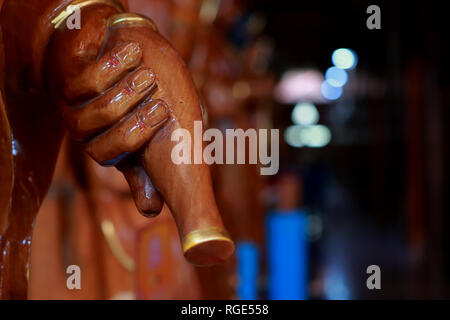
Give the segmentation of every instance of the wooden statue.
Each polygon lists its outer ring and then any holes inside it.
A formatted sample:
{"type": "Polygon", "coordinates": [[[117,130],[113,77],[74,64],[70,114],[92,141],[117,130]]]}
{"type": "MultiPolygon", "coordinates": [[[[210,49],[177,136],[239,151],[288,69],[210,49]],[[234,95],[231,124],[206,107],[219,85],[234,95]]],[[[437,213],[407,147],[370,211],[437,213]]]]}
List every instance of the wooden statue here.
{"type": "Polygon", "coordinates": [[[14,172],[2,178],[0,224],[1,231],[0,292],[2,298],[26,298],[31,233],[35,216],[48,189],[65,126],[71,134],[85,143],[87,152],[102,165],[116,166],[125,176],[133,193],[135,202],[142,214],[149,216],[158,214],[165,201],[176,220],[186,258],[195,264],[208,265],[224,261],[233,251],[233,243],[227,235],[215,203],[209,170],[206,165],[175,165],[169,156],[176,142],[170,140],[172,131],[181,127],[193,133],[194,121],[202,121],[202,114],[198,97],[188,71],[180,56],[158,32],[153,22],[141,16],[125,13],[126,3],[121,1],[105,0],[65,1],[61,0],[32,0],[22,1],[6,0],[2,5],[0,16],[3,49],[2,96],[5,106],[2,110],[2,133],[2,164],[7,168],[14,162],[14,172]],[[82,25],[79,29],[70,29],[66,21],[73,13],[67,6],[72,5],[80,9],[82,25]]]}
{"type": "Polygon", "coordinates": [[[126,181],[119,171],[100,166],[80,151],[78,144],[66,140],[60,153],[51,188],[38,213],[32,239],[28,299],[201,299],[195,267],[185,261],[180,247],[177,229],[169,210],[166,205],[157,217],[150,219],[138,214],[133,198],[126,181]],[[70,290],[65,283],[71,274],[66,274],[68,266],[78,266],[81,272],[80,287],[76,290],[70,290]]]}

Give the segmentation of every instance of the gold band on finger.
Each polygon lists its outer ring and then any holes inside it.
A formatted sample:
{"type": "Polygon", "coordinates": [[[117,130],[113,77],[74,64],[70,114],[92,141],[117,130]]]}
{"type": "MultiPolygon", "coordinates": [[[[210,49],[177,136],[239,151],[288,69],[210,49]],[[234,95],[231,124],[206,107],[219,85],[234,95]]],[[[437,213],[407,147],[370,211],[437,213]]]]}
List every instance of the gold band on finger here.
{"type": "Polygon", "coordinates": [[[157,31],[157,28],[154,22],[150,19],[142,15],[134,13],[122,13],[110,17],[108,20],[108,26],[112,27],[114,26],[126,24],[132,25],[139,24],[149,26],[155,31],[157,31]]]}
{"type": "Polygon", "coordinates": [[[97,4],[101,4],[110,6],[114,8],[119,12],[124,12],[124,8],[121,3],[116,0],[76,0],[68,4],[65,9],[56,16],[50,23],[54,24],[55,29],[59,28],[66,19],[70,16],[78,9],[88,6],[97,4]]]}

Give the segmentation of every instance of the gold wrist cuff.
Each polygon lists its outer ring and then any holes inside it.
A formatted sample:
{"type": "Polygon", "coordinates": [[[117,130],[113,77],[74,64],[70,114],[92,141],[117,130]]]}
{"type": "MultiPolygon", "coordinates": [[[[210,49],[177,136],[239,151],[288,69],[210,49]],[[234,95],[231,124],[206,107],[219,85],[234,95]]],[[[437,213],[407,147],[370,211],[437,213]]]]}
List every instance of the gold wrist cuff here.
{"type": "Polygon", "coordinates": [[[195,230],[187,234],[182,240],[182,247],[185,257],[193,264],[206,266],[224,262],[234,251],[234,243],[225,230],[217,227],[211,227],[202,229],[195,230]]]}
{"type": "Polygon", "coordinates": [[[115,0],[74,0],[61,12],[51,21],[54,25],[55,29],[59,28],[64,21],[71,15],[73,14],[76,9],[80,9],[87,6],[91,5],[100,4],[108,5],[114,8],[119,12],[124,12],[124,9],[121,3],[115,0]]]}
{"type": "Polygon", "coordinates": [[[140,24],[144,25],[149,26],[155,31],[157,31],[157,28],[154,22],[150,19],[142,15],[134,13],[122,13],[110,17],[108,20],[108,26],[112,27],[115,26],[125,24],[133,25],[136,24],[140,24]]]}

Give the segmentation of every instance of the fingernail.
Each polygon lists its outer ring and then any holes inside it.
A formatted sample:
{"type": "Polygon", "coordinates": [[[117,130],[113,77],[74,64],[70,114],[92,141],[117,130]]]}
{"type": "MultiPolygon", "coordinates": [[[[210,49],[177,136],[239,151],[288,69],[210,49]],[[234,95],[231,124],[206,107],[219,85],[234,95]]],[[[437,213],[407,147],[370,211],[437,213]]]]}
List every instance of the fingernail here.
{"type": "Polygon", "coordinates": [[[138,71],[134,74],[130,80],[131,84],[133,88],[136,92],[141,93],[147,89],[151,86],[152,86],[155,80],[155,76],[153,72],[151,70],[147,69],[143,69],[138,71]]]}
{"type": "Polygon", "coordinates": [[[137,43],[132,42],[126,45],[120,49],[119,50],[116,54],[116,56],[120,63],[127,65],[133,65],[139,62],[142,55],[142,51],[137,43]]]}
{"type": "Polygon", "coordinates": [[[146,105],[145,112],[143,109],[143,121],[149,126],[154,127],[165,121],[168,117],[170,113],[170,111],[167,105],[164,101],[160,100],[156,100],[152,102],[147,106],[146,105]]]}

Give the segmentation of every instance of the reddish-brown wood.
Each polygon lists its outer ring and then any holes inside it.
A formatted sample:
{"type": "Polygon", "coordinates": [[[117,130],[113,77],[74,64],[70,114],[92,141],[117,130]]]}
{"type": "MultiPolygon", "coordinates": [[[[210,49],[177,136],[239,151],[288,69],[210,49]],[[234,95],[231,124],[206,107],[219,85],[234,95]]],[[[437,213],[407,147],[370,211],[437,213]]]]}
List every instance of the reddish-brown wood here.
{"type": "MultiPolygon", "coordinates": [[[[214,227],[224,230],[214,199],[209,171],[207,165],[174,165],[169,156],[174,143],[170,140],[170,132],[181,127],[193,131],[194,120],[202,120],[198,97],[188,71],[181,58],[165,39],[149,26],[128,25],[109,28],[106,21],[108,17],[118,13],[113,7],[102,5],[92,5],[82,10],[84,24],[81,30],[67,30],[64,26],[55,33],[51,20],[71,1],[41,0],[22,2],[7,0],[2,7],[0,19],[6,63],[4,73],[9,74],[1,93],[5,101],[7,118],[11,132],[15,170],[10,209],[0,217],[4,231],[1,235],[0,247],[3,259],[0,263],[0,298],[26,298],[32,227],[36,214],[49,187],[64,129],[64,122],[75,136],[84,138],[91,156],[103,162],[115,152],[111,146],[137,154],[139,161],[121,167],[131,185],[136,203],[143,213],[156,213],[161,209],[162,199],[152,196],[160,192],[176,219],[181,238],[197,229],[214,227]],[[101,108],[95,108],[91,99],[97,97],[96,101],[109,105],[108,94],[101,94],[124,79],[128,80],[120,97],[122,109],[117,113],[102,114],[101,108]],[[81,106],[90,112],[77,120],[72,108],[81,106]],[[134,134],[127,127],[127,121],[133,127],[134,116],[138,116],[135,123],[145,129],[134,134]],[[106,53],[111,55],[105,61],[96,59],[106,53]],[[144,183],[135,177],[142,175],[145,168],[144,183]],[[136,104],[145,98],[145,102],[135,109],[136,104]],[[133,139],[124,139],[131,132],[133,139]],[[98,137],[106,131],[109,136],[98,137]],[[139,170],[128,170],[131,166],[139,170]],[[154,190],[147,194],[145,189],[154,190]],[[119,59],[119,67],[114,66],[119,59]]],[[[209,264],[225,260],[233,251],[232,242],[214,240],[196,246],[187,253],[188,259],[198,264],[209,264]]],[[[110,163],[119,165],[119,161],[110,163]]]]}

